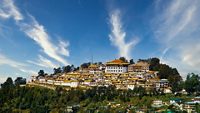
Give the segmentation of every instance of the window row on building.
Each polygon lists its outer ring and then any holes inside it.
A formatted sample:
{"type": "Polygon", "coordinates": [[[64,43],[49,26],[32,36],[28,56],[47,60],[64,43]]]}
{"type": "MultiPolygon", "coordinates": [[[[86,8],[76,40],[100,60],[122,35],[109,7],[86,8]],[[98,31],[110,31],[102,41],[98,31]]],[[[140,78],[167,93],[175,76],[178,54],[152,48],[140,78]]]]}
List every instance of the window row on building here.
{"type": "Polygon", "coordinates": [[[122,70],[107,70],[107,72],[112,73],[118,73],[116,72],[122,73],[122,70]]]}
{"type": "Polygon", "coordinates": [[[118,66],[120,67],[112,66],[107,66],[107,69],[122,69],[124,67],[118,66]]]}

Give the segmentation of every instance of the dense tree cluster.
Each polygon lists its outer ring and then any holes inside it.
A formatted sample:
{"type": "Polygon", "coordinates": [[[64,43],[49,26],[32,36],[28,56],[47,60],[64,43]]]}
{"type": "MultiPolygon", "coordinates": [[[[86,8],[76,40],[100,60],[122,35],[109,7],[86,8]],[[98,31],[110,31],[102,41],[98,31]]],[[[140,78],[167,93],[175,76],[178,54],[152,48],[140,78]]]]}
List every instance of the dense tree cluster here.
{"type": "Polygon", "coordinates": [[[26,79],[22,77],[17,77],[14,82],[16,86],[21,85],[25,85],[26,83],[26,79]]]}
{"type": "MultiPolygon", "coordinates": [[[[50,75],[50,76],[59,75],[63,73],[67,73],[73,71],[75,71],[79,69],[79,67],[74,67],[74,65],[69,65],[65,66],[56,68],[53,69],[53,73],[51,74],[50,75]]],[[[49,75],[43,71],[45,70],[39,70],[37,78],[40,77],[44,77],[49,75]]]]}
{"type": "Polygon", "coordinates": [[[198,93],[200,93],[200,76],[198,74],[190,73],[187,75],[187,77],[185,81],[185,85],[184,83],[185,87],[184,85],[186,91],[190,94],[195,93],[193,92],[198,93]]]}
{"type": "Polygon", "coordinates": [[[179,73],[177,69],[175,68],[170,67],[169,65],[160,63],[160,59],[156,58],[151,58],[145,61],[149,62],[150,66],[150,68],[149,66],[150,70],[154,71],[158,71],[159,72],[158,75],[160,79],[168,79],[170,84],[172,88],[172,91],[175,92],[180,90],[182,88],[177,87],[181,85],[182,79],[182,78],[179,73]]]}
{"type": "Polygon", "coordinates": [[[100,65],[104,63],[100,62],[96,62],[92,63],[93,62],[86,62],[88,63],[84,63],[79,66],[82,68],[88,68],[91,64],[100,65]]]}
{"type": "MultiPolygon", "coordinates": [[[[53,112],[53,113],[57,112],[57,111],[62,113],[63,112],[67,109],[67,106],[77,105],[82,102],[84,102],[84,106],[86,106],[91,102],[95,102],[110,101],[118,100],[124,102],[129,102],[131,97],[138,96],[141,98],[145,95],[147,95],[145,89],[141,87],[136,88],[133,90],[117,90],[114,86],[104,87],[94,87],[91,89],[84,90],[82,89],[72,89],[68,91],[64,90],[63,87],[60,86],[53,90],[48,89],[39,87],[19,87],[15,84],[14,84],[12,79],[8,78],[5,83],[4,82],[1,86],[0,93],[0,112],[5,113],[9,113],[14,112],[18,113],[21,110],[27,110],[31,112],[32,113],[40,113],[53,112]]],[[[18,78],[14,81],[18,81],[19,78],[18,78]]]]}
{"type": "Polygon", "coordinates": [[[124,62],[128,62],[128,60],[124,57],[122,57],[118,58],[124,62]]]}
{"type": "MultiPolygon", "coordinates": [[[[5,113],[18,113],[22,111],[29,113],[62,113],[67,111],[68,106],[72,106],[74,112],[91,112],[97,110],[101,110],[105,112],[117,112],[110,109],[111,108],[103,109],[96,105],[105,101],[113,102],[114,101],[118,101],[124,103],[134,102],[130,98],[137,98],[141,100],[143,104],[136,102],[135,105],[141,105],[141,106],[145,103],[149,108],[152,100],[148,100],[147,97],[165,95],[153,89],[147,91],[142,87],[137,87],[132,90],[116,90],[115,86],[103,87],[94,87],[90,89],[76,89],[64,90],[64,87],[58,86],[55,90],[51,90],[46,88],[38,87],[19,87],[19,81],[24,79],[19,77],[13,82],[12,78],[8,78],[1,86],[0,91],[0,112],[5,113]]],[[[181,88],[185,88],[189,94],[194,94],[198,95],[200,91],[200,79],[199,75],[191,73],[192,74],[188,74],[186,81],[182,83],[181,88]]],[[[125,109],[117,109],[117,111],[121,111],[126,112],[125,109]]]]}
{"type": "Polygon", "coordinates": [[[81,64],[81,66],[79,67],[84,68],[88,68],[90,66],[91,62],[86,63],[81,64]]]}

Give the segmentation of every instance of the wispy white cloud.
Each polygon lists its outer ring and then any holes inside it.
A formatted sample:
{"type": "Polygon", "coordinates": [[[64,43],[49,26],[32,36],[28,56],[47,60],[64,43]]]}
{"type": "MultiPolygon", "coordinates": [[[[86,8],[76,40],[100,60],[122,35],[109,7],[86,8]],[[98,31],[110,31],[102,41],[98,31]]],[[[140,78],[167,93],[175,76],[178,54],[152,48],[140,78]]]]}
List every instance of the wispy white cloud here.
{"type": "Polygon", "coordinates": [[[24,16],[18,9],[14,4],[13,0],[4,0],[3,3],[0,8],[0,14],[1,16],[0,17],[8,19],[9,18],[13,18],[22,31],[30,38],[36,42],[42,49],[45,54],[59,62],[65,65],[67,65],[69,64],[65,58],[62,57],[65,56],[69,56],[69,51],[67,48],[69,44],[69,42],[61,41],[59,41],[59,44],[56,44],[51,41],[51,37],[47,32],[47,31],[43,25],[39,24],[39,23],[32,15],[24,16]],[[28,22],[24,20],[29,20],[28,22]],[[19,21],[20,20],[22,21],[19,21]]]}
{"type": "Polygon", "coordinates": [[[127,42],[125,40],[126,36],[126,32],[124,31],[123,26],[121,21],[121,17],[120,10],[115,10],[111,12],[110,17],[111,30],[111,34],[109,34],[110,41],[111,41],[114,46],[118,48],[119,52],[119,56],[121,56],[122,58],[122,56],[127,58],[130,59],[130,55],[131,51],[136,45],[139,41],[139,39],[137,38],[133,38],[131,41],[127,42]]]}
{"type": "Polygon", "coordinates": [[[15,61],[8,58],[4,55],[0,54],[0,65],[7,64],[8,64],[13,67],[18,68],[16,67],[21,67],[26,66],[26,64],[15,61]]]}
{"type": "Polygon", "coordinates": [[[28,74],[37,75],[37,72],[29,69],[20,68],[22,69],[19,69],[20,71],[28,74]]]}
{"type": "Polygon", "coordinates": [[[47,33],[44,27],[45,26],[40,25],[34,18],[34,17],[31,16],[32,23],[28,23],[28,24],[26,23],[20,24],[21,30],[25,32],[28,37],[32,39],[42,48],[44,53],[48,55],[50,57],[65,65],[66,65],[70,64],[60,55],[69,56],[69,52],[67,48],[66,50],[67,45],[66,45],[67,43],[63,41],[59,43],[59,46],[57,46],[51,42],[49,34],[47,33]]]}
{"type": "Polygon", "coordinates": [[[161,7],[157,9],[157,14],[153,21],[152,26],[153,26],[156,39],[161,43],[163,49],[163,53],[162,56],[165,61],[171,61],[173,62],[169,62],[173,65],[180,65],[182,66],[178,66],[180,71],[185,72],[183,71],[187,70],[191,72],[200,72],[199,67],[200,69],[200,59],[198,58],[200,55],[200,20],[200,1],[198,0],[193,0],[192,2],[189,0],[176,0],[168,3],[167,5],[162,2],[159,2],[156,7],[161,7]]]}
{"type": "Polygon", "coordinates": [[[31,63],[35,65],[36,65],[47,68],[55,68],[59,66],[55,64],[50,60],[40,55],[38,57],[40,58],[36,61],[32,61],[28,60],[27,62],[31,63]]]}
{"type": "Polygon", "coordinates": [[[27,68],[28,66],[28,65],[24,63],[18,62],[10,58],[9,58],[6,56],[2,54],[0,54],[0,65],[7,65],[17,69],[22,72],[24,72],[30,74],[36,74],[36,72],[27,68]]]}
{"type": "Polygon", "coordinates": [[[6,19],[11,18],[9,17],[13,17],[16,21],[23,20],[23,16],[22,15],[19,11],[18,9],[14,4],[13,0],[3,0],[1,1],[0,10],[0,17],[6,19]]]}
{"type": "Polygon", "coordinates": [[[69,46],[69,42],[66,42],[62,40],[59,40],[59,46],[58,44],[59,48],[59,51],[58,49],[59,54],[66,56],[67,56],[71,55],[69,54],[69,50],[65,49],[69,46]]]}

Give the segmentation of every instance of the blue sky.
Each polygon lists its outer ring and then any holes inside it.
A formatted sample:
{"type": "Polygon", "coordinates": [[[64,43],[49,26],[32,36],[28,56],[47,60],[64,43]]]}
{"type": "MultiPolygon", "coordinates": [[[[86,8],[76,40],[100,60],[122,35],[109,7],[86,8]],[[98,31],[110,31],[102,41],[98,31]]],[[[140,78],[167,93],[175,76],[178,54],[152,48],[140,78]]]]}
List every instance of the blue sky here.
{"type": "Polygon", "coordinates": [[[33,74],[37,73],[39,69],[43,69],[47,72],[52,72],[53,67],[56,67],[71,64],[78,66],[82,63],[91,61],[92,54],[94,61],[100,61],[104,62],[123,56],[134,59],[134,60],[153,57],[157,57],[161,59],[162,63],[166,63],[173,67],[177,68],[183,77],[190,72],[200,73],[200,20],[200,1],[198,0],[171,0],[125,0],[123,1],[117,0],[60,0],[0,0],[0,81],[4,80],[9,76],[15,77],[19,76],[28,77],[33,74]]]}

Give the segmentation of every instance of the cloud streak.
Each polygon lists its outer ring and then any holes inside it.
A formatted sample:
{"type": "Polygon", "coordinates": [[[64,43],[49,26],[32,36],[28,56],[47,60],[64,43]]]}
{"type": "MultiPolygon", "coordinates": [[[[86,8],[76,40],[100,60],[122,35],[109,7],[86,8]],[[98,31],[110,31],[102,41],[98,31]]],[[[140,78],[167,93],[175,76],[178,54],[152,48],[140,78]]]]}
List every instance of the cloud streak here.
{"type": "MultiPolygon", "coordinates": [[[[155,36],[157,41],[161,44],[163,49],[163,53],[162,56],[164,60],[169,62],[173,65],[182,65],[177,67],[183,72],[186,70],[192,72],[200,72],[199,70],[200,66],[200,59],[198,58],[200,55],[200,45],[199,47],[200,39],[200,7],[200,2],[199,0],[195,0],[192,2],[189,0],[176,0],[170,2],[166,5],[164,5],[163,11],[162,9],[163,5],[161,1],[156,7],[158,8],[156,12],[157,12],[156,16],[154,19],[152,24],[154,31],[155,36]]],[[[186,73],[181,73],[184,74],[186,73]]]]}
{"type": "Polygon", "coordinates": [[[23,16],[22,15],[19,11],[17,7],[15,6],[13,1],[11,0],[5,0],[1,1],[2,6],[1,4],[0,6],[0,17],[6,19],[13,17],[16,21],[23,20],[23,16]]]}
{"type": "Polygon", "coordinates": [[[59,66],[53,63],[53,62],[46,58],[40,55],[38,57],[40,58],[36,61],[32,61],[28,60],[27,62],[28,62],[35,65],[47,68],[55,68],[59,66]]]}
{"type": "Polygon", "coordinates": [[[18,67],[22,67],[27,66],[23,63],[17,62],[8,58],[4,55],[0,54],[0,65],[8,64],[13,67],[17,68],[18,67]]]}
{"type": "Polygon", "coordinates": [[[70,64],[60,55],[66,56],[69,56],[69,51],[66,49],[67,45],[63,45],[67,43],[63,41],[59,43],[59,46],[57,46],[50,41],[50,39],[51,39],[49,35],[46,31],[44,27],[44,26],[41,25],[31,16],[32,23],[27,23],[29,24],[23,23],[25,24],[20,24],[20,26],[22,30],[23,31],[24,31],[27,36],[32,39],[42,48],[44,53],[48,55],[50,57],[65,65],[66,65],[70,64]]]}
{"type": "Polygon", "coordinates": [[[51,40],[51,36],[47,33],[47,31],[43,25],[39,24],[39,23],[32,15],[24,16],[14,4],[15,3],[11,0],[3,0],[3,2],[0,8],[0,17],[6,19],[13,18],[16,22],[16,23],[20,28],[29,38],[33,40],[41,47],[43,52],[50,57],[61,63],[65,65],[66,65],[70,64],[62,57],[66,56],[65,57],[69,56],[69,51],[67,48],[69,44],[69,42],[61,41],[60,40],[58,44],[54,44],[51,40]],[[27,20],[29,20],[27,19],[31,20],[28,22],[24,21],[27,20]],[[56,46],[57,45],[59,46],[56,46]]]}
{"type": "Polygon", "coordinates": [[[120,11],[118,10],[113,10],[115,11],[111,12],[110,17],[111,30],[111,34],[109,34],[109,38],[113,45],[118,48],[120,58],[121,57],[127,57],[125,58],[130,59],[130,55],[131,51],[136,45],[139,41],[139,39],[137,38],[135,38],[128,42],[125,41],[126,35],[126,33],[123,28],[120,16],[120,11]]]}
{"type": "Polygon", "coordinates": [[[27,69],[28,65],[24,64],[25,63],[18,62],[14,60],[9,58],[2,54],[0,54],[0,66],[3,65],[8,65],[19,70],[19,71],[31,74],[36,74],[36,72],[32,70],[27,69]]]}

